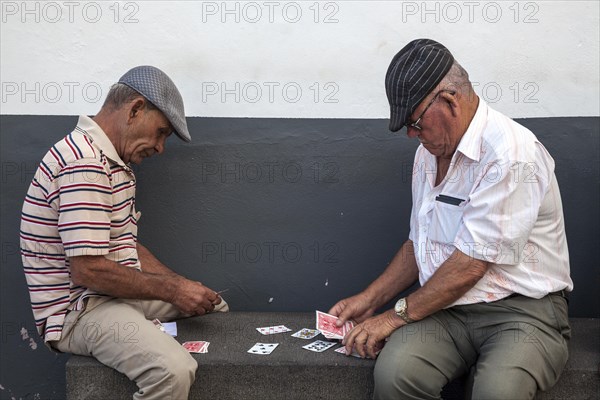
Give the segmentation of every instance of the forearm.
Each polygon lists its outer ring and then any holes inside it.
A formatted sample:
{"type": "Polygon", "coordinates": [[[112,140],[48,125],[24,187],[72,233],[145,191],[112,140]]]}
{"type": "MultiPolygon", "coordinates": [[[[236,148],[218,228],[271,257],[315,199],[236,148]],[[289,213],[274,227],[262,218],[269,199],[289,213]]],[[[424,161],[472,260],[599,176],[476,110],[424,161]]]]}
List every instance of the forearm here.
{"type": "Polygon", "coordinates": [[[408,311],[408,315],[415,320],[420,320],[448,306],[457,300],[469,290],[484,276],[487,271],[489,263],[472,258],[457,250],[452,254],[422,287],[409,295],[407,299],[408,311]]]}
{"type": "Polygon", "coordinates": [[[395,256],[383,273],[365,289],[364,293],[369,297],[375,306],[376,309],[385,304],[396,296],[402,291],[408,288],[418,280],[418,270],[412,241],[407,240],[395,256]]]}
{"type": "Polygon", "coordinates": [[[123,266],[102,256],[83,256],[70,258],[73,283],[89,288],[99,293],[121,298],[162,300],[171,303],[177,289],[177,280],[182,279],[175,274],[161,274],[141,272],[133,268],[123,266]]]}
{"type": "Polygon", "coordinates": [[[138,258],[140,261],[142,271],[146,273],[161,275],[178,275],[161,262],[144,246],[138,242],[137,247],[138,258]]]}
{"type": "MultiPolygon", "coordinates": [[[[118,264],[102,256],[80,256],[69,258],[71,278],[74,284],[89,288],[99,293],[110,295],[114,297],[145,300],[161,300],[172,304],[186,314],[195,315],[202,315],[213,310],[217,304],[221,303],[221,299],[215,291],[205,286],[199,282],[190,280],[176,274],[157,263],[153,257],[149,259],[151,272],[146,272],[118,264]]],[[[142,247],[142,257],[147,257],[148,253],[146,249],[142,247]]]]}

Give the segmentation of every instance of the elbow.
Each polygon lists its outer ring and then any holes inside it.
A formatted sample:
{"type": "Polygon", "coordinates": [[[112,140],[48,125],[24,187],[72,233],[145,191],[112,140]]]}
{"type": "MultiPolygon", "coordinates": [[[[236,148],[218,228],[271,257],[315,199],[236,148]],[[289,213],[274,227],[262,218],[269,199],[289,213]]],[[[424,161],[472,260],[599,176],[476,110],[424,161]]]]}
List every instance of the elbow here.
{"type": "Polygon", "coordinates": [[[471,257],[458,250],[456,250],[451,257],[453,263],[453,271],[457,282],[461,282],[461,285],[468,289],[472,288],[474,286],[484,277],[488,270],[489,266],[488,262],[471,257]]]}
{"type": "Polygon", "coordinates": [[[76,286],[80,286],[88,288],[93,288],[94,276],[94,268],[97,261],[89,258],[91,257],[82,256],[80,257],[74,257],[70,259],[70,269],[71,279],[72,283],[76,286]]]}
{"type": "Polygon", "coordinates": [[[471,259],[469,267],[465,274],[468,282],[468,286],[471,287],[475,286],[484,276],[487,272],[489,264],[488,262],[483,261],[475,259],[471,259]]]}
{"type": "Polygon", "coordinates": [[[76,286],[89,287],[88,282],[88,280],[85,273],[79,268],[73,268],[72,266],[71,271],[71,279],[72,283],[76,286]]]}

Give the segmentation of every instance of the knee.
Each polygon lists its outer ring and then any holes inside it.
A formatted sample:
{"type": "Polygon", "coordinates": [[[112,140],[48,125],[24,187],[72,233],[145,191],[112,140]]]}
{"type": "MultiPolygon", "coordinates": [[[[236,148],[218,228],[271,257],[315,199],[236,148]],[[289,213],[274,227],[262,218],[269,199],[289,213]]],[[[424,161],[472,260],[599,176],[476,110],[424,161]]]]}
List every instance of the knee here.
{"type": "Polygon", "coordinates": [[[374,400],[381,400],[398,398],[401,392],[405,392],[402,371],[402,367],[396,363],[391,364],[383,361],[381,353],[374,368],[374,400]]]}
{"type": "Polygon", "coordinates": [[[197,361],[186,351],[184,355],[178,358],[176,363],[170,367],[170,371],[172,376],[179,384],[191,386],[195,379],[195,374],[198,367],[197,361]]]}
{"type": "Polygon", "coordinates": [[[499,369],[494,373],[479,377],[475,374],[470,398],[475,399],[487,399],[492,400],[496,399],[500,400],[507,399],[533,399],[537,391],[537,384],[534,378],[525,370],[518,368],[512,368],[510,371],[499,369]]]}
{"type": "Polygon", "coordinates": [[[188,398],[190,388],[194,381],[197,367],[197,363],[190,354],[182,348],[181,352],[177,347],[170,351],[147,357],[148,362],[143,367],[139,374],[132,373],[128,376],[135,381],[139,388],[139,392],[148,398],[181,399],[188,398]]]}
{"type": "Polygon", "coordinates": [[[180,352],[167,356],[163,365],[163,375],[161,379],[164,382],[168,382],[176,387],[189,388],[193,383],[195,379],[195,375],[198,365],[195,359],[186,351],[180,352]]]}
{"type": "Polygon", "coordinates": [[[439,394],[444,384],[442,380],[435,378],[440,374],[427,363],[424,363],[421,358],[406,356],[401,357],[397,354],[385,354],[382,352],[379,357],[374,369],[375,394],[374,398],[378,400],[389,399],[432,399],[439,398],[439,394]]]}

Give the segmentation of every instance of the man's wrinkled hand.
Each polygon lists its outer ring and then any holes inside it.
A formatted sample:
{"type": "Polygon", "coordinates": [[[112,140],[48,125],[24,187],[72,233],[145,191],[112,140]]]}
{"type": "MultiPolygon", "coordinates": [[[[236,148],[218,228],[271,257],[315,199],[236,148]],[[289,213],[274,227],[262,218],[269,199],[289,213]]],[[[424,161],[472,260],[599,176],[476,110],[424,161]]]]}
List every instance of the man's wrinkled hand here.
{"type": "Polygon", "coordinates": [[[342,300],[335,304],[328,312],[330,314],[338,317],[337,326],[339,327],[343,326],[346,321],[353,320],[357,322],[361,322],[373,315],[375,308],[372,301],[363,292],[356,295],[342,300]]]}
{"type": "Polygon", "coordinates": [[[220,304],[221,300],[220,296],[213,290],[201,284],[200,282],[194,281],[179,277],[177,280],[177,288],[171,302],[174,305],[186,314],[195,315],[203,315],[214,310],[215,305],[220,304]]]}
{"type": "Polygon", "coordinates": [[[382,348],[386,339],[397,329],[406,323],[397,316],[393,310],[389,311],[366,320],[356,326],[347,334],[342,342],[346,349],[346,354],[351,354],[353,347],[362,358],[368,357],[375,359],[382,348]]]}

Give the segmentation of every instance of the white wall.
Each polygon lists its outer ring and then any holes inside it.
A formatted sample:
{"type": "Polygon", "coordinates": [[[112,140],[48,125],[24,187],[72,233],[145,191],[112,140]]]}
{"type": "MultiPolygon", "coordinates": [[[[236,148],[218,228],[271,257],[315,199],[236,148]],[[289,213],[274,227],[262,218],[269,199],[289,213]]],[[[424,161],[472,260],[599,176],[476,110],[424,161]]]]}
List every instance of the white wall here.
{"type": "Polygon", "coordinates": [[[134,65],[153,64],[165,70],[179,86],[184,98],[188,116],[330,118],[388,118],[388,108],[384,88],[384,76],[392,56],[411,39],[428,36],[445,44],[470,73],[479,93],[496,108],[514,117],[599,116],[599,1],[466,1],[444,2],[400,1],[260,1],[254,2],[224,1],[182,1],[80,2],[1,1],[1,48],[0,52],[2,95],[1,114],[42,114],[59,115],[94,114],[99,108],[108,88],[124,72],[134,65]]]}

